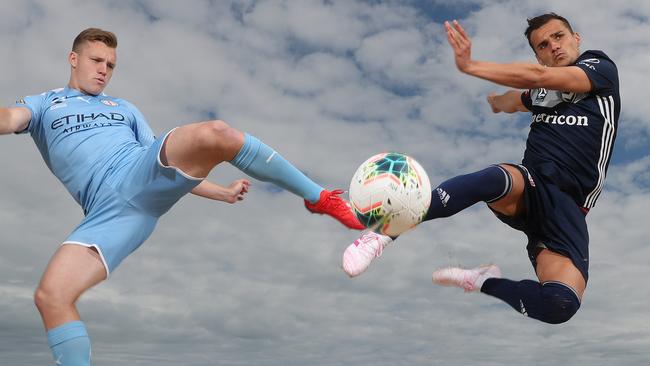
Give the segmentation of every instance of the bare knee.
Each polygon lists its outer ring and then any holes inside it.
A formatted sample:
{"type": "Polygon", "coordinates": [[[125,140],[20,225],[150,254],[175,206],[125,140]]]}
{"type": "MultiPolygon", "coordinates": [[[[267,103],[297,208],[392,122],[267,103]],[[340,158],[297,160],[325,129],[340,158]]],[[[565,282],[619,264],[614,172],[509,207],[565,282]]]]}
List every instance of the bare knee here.
{"type": "Polygon", "coordinates": [[[67,299],[62,295],[63,291],[58,291],[54,288],[50,286],[39,285],[34,294],[34,302],[38,310],[42,313],[50,311],[57,309],[68,307],[74,304],[74,299],[67,299]]]}
{"type": "Polygon", "coordinates": [[[211,121],[207,121],[200,124],[196,138],[196,144],[214,152],[218,152],[223,153],[232,152],[233,156],[240,149],[244,139],[243,133],[233,128],[225,122],[220,120],[215,120],[211,121]]]}

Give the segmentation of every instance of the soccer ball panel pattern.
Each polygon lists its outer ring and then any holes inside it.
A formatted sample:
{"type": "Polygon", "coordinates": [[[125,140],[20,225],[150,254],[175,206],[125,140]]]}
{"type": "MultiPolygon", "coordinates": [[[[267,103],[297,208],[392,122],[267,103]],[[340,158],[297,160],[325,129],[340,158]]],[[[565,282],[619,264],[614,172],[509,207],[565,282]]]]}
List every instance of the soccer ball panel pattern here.
{"type": "Polygon", "coordinates": [[[416,226],[423,218],[428,210],[431,198],[431,191],[430,182],[427,174],[419,163],[411,157],[401,153],[387,152],[372,156],[359,166],[351,181],[349,193],[351,205],[358,219],[368,228],[378,233],[395,237],[416,226]]]}

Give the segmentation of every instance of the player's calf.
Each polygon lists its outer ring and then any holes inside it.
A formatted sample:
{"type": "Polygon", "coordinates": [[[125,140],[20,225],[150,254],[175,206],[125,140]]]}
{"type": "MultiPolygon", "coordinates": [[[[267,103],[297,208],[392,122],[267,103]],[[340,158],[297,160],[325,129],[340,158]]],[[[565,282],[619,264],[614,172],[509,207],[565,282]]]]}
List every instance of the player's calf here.
{"type": "Polygon", "coordinates": [[[91,348],[90,340],[87,333],[84,323],[80,321],[73,321],[61,325],[48,331],[47,336],[49,345],[51,349],[56,365],[69,366],[90,366],[91,348]]]}
{"type": "Polygon", "coordinates": [[[508,303],[512,308],[526,316],[551,324],[560,324],[566,322],[572,318],[578,310],[580,306],[580,299],[574,290],[565,284],[558,282],[546,282],[542,284],[536,281],[528,280],[523,280],[518,282],[506,279],[487,279],[481,288],[481,292],[494,296],[508,303]]]}
{"type": "Polygon", "coordinates": [[[558,324],[566,322],[574,316],[580,307],[580,301],[574,291],[570,288],[562,283],[547,282],[542,285],[542,293],[543,311],[541,311],[537,319],[550,324],[558,324]]]}
{"type": "Polygon", "coordinates": [[[440,184],[437,188],[433,190],[431,202],[429,209],[423,221],[439,218],[451,216],[481,201],[489,203],[497,201],[507,195],[511,192],[513,179],[510,173],[504,168],[497,165],[493,165],[480,171],[452,178],[440,184]]]}

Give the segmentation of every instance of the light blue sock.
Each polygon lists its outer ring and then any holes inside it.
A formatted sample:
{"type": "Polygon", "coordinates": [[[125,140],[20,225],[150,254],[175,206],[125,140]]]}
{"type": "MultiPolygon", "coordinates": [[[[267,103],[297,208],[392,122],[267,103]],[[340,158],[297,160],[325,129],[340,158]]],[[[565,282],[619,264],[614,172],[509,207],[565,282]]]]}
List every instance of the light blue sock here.
{"type": "Polygon", "coordinates": [[[270,182],[291,192],[313,203],[319,200],[321,192],[323,188],[311,180],[274,150],[250,134],[246,133],[244,145],[235,157],[230,163],[248,175],[261,181],[270,182]]]}
{"type": "Polygon", "coordinates": [[[72,321],[59,326],[52,329],[47,332],[48,343],[51,349],[56,365],[65,366],[89,366],[91,350],[90,341],[85,327],[83,321],[72,321]]]}

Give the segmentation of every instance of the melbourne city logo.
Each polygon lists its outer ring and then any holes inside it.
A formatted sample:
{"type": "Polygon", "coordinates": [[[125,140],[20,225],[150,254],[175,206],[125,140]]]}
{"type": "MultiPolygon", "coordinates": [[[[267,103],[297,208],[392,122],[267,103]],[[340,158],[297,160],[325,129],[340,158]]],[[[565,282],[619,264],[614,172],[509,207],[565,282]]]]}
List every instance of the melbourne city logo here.
{"type": "Polygon", "coordinates": [[[117,105],[119,104],[114,101],[107,99],[102,99],[101,102],[102,103],[105,105],[113,107],[119,106],[117,105]]]}

